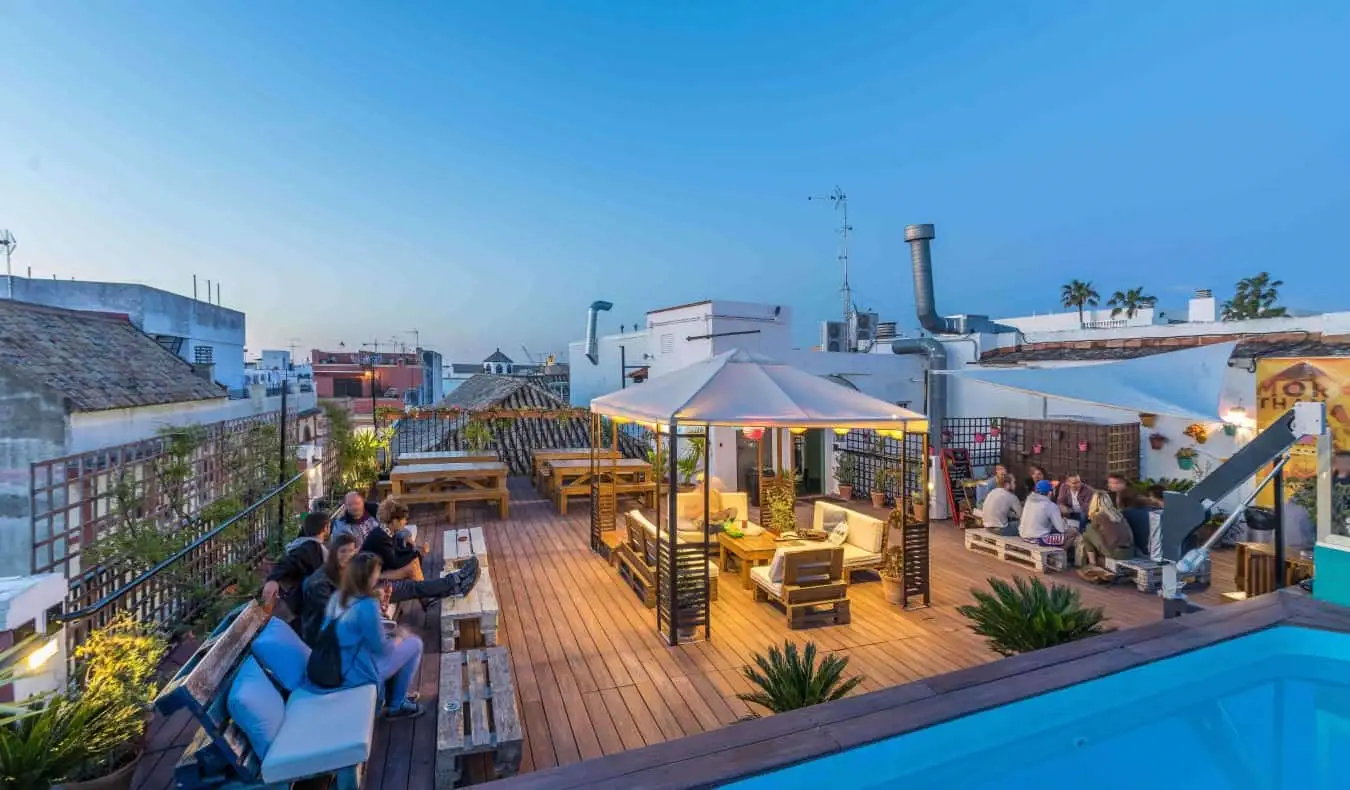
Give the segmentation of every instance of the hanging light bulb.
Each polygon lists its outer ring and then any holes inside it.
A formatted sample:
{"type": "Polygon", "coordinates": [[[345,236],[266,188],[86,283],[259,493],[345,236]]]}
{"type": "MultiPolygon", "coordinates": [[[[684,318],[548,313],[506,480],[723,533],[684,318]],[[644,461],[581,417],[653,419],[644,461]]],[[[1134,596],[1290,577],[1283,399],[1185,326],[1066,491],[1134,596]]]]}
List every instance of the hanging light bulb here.
{"type": "Polygon", "coordinates": [[[790,428],[790,433],[795,435],[799,435],[804,434],[807,430],[807,428],[801,427],[790,428]]]}
{"type": "Polygon", "coordinates": [[[843,437],[847,436],[851,429],[846,427],[836,427],[832,429],[836,436],[843,437]]]}

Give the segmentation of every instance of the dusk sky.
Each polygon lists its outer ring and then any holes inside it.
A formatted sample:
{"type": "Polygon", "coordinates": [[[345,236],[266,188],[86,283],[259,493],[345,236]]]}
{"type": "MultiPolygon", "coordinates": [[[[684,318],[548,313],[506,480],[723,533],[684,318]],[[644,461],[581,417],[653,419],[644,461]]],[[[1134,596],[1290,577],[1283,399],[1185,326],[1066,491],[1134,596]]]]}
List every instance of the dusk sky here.
{"type": "Polygon", "coordinates": [[[1314,310],[1350,309],[1342,288],[1350,204],[1350,2],[1174,2],[798,2],[794,0],[403,2],[0,0],[0,226],[16,234],[15,273],[143,283],[190,295],[193,275],[221,282],[224,304],[247,312],[249,353],[297,340],[300,349],[412,337],[458,361],[479,360],[497,346],[519,360],[521,343],[540,356],[581,337],[586,306],[598,297],[615,303],[601,330],[641,321],[646,310],[710,297],[791,305],[803,346],[816,341],[815,321],[839,315],[836,215],[805,197],[843,186],[851,198],[853,282],[858,305],[915,328],[903,225],[933,221],[939,310],[1010,316],[1057,309],[1059,286],[1073,276],[1092,281],[1104,295],[1136,285],[1176,305],[1195,287],[1228,297],[1236,280],[1266,270],[1284,281],[1283,304],[1314,310]]]}

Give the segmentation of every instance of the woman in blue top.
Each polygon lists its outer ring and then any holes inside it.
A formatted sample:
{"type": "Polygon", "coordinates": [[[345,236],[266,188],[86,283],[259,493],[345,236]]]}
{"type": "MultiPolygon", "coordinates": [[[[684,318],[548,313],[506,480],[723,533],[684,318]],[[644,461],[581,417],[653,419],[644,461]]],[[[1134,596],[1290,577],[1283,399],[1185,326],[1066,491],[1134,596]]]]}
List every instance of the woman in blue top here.
{"type": "Polygon", "coordinates": [[[338,592],[329,601],[324,625],[336,621],[336,634],[342,657],[343,688],[375,684],[386,704],[385,715],[391,718],[409,718],[421,715],[425,710],[409,697],[409,687],[420,665],[423,643],[416,635],[386,636],[376,588],[381,570],[380,558],[363,552],[352,559],[343,573],[338,592]]]}

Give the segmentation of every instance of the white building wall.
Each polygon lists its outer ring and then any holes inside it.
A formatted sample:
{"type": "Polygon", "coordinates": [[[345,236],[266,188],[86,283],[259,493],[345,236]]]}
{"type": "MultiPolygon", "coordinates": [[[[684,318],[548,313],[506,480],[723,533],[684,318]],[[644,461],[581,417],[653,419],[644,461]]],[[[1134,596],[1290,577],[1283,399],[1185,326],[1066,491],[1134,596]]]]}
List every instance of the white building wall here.
{"type": "Polygon", "coordinates": [[[643,357],[649,352],[649,336],[646,330],[604,336],[597,339],[597,363],[593,364],[586,356],[584,342],[570,342],[568,349],[570,404],[576,407],[588,407],[592,399],[620,389],[623,383],[622,359],[629,365],[651,365],[652,360],[643,357]]]}
{"type": "Polygon", "coordinates": [[[1132,317],[1127,317],[1123,312],[1113,316],[1111,308],[1084,309],[1081,325],[1078,311],[1042,314],[1004,319],[997,319],[998,323],[1014,327],[1024,332],[1074,331],[1082,329],[1083,325],[1110,328],[1149,326],[1164,320],[1163,314],[1167,311],[1151,308],[1145,308],[1139,311],[1132,317]]]}
{"type": "MultiPolygon", "coordinates": [[[[265,397],[257,396],[234,400],[221,399],[92,412],[71,413],[67,453],[72,454],[151,438],[165,428],[209,423],[252,416],[281,409],[281,396],[265,397]]],[[[288,396],[287,405],[300,411],[317,407],[317,398],[314,392],[301,393],[292,392],[288,396]]]]}

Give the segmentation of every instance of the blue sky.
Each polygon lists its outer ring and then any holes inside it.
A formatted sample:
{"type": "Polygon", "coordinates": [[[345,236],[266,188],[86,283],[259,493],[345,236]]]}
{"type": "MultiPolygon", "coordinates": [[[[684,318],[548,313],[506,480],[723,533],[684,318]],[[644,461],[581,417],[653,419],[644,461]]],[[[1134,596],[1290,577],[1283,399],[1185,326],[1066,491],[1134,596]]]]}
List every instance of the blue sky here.
{"type": "Polygon", "coordinates": [[[903,225],[934,221],[939,309],[1008,316],[1055,309],[1059,285],[1076,275],[1105,292],[1137,285],[1173,304],[1201,286],[1226,297],[1237,279],[1267,269],[1286,282],[1284,303],[1308,309],[1350,309],[1327,270],[1346,266],[1343,231],[1350,208],[1350,2],[883,2],[707,1],[402,2],[3,0],[0,12],[0,223],[18,236],[17,272],[139,282],[190,293],[192,273],[221,283],[224,304],[248,311],[249,348],[353,345],[419,328],[424,343],[462,361],[481,357],[498,345],[517,358],[522,342],[539,355],[580,337],[586,305],[599,297],[616,303],[604,329],[638,321],[651,308],[714,297],[792,305],[803,345],[813,342],[815,321],[838,314],[835,216],[806,197],[842,185],[851,197],[854,287],[859,305],[915,327],[903,225]]]}

